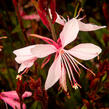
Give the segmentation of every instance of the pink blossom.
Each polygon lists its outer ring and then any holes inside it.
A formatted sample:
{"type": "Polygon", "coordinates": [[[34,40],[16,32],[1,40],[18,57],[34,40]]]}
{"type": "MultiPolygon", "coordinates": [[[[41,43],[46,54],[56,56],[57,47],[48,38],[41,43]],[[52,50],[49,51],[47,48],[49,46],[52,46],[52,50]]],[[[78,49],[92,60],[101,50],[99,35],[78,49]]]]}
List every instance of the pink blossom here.
{"type": "Polygon", "coordinates": [[[60,84],[62,88],[66,91],[67,90],[66,81],[66,71],[67,73],[71,83],[72,87],[76,89],[76,88],[81,87],[77,82],[75,79],[72,68],[73,66],[74,71],[79,75],[80,70],[78,65],[79,65],[86,69],[92,73],[94,74],[94,73],[79,62],[73,57],[84,60],[88,60],[92,59],[97,56],[101,53],[101,48],[91,43],[83,43],[78,45],[74,47],[69,50],[65,50],[64,47],[76,39],[78,33],[81,27],[81,30],[87,31],[96,30],[102,28],[104,28],[104,26],[95,26],[97,25],[92,26],[91,24],[84,24],[78,21],[77,19],[73,18],[64,24],[64,28],[60,34],[59,40],[58,38],[57,43],[50,39],[45,37],[33,34],[30,35],[33,36],[40,38],[48,43],[49,44],[38,44],[34,47],[31,50],[32,54],[36,56],[37,58],[41,58],[45,57],[54,53],[56,53],[54,62],[52,64],[48,72],[48,75],[45,84],[45,88],[46,90],[51,87],[59,80],[60,80],[60,84]],[[83,28],[79,25],[84,25],[84,27],[83,28]]]}
{"type": "Polygon", "coordinates": [[[25,15],[21,17],[25,20],[36,20],[37,22],[40,21],[40,16],[37,14],[33,14],[29,15],[25,15]]]}
{"type": "Polygon", "coordinates": [[[33,45],[19,49],[13,51],[13,52],[16,56],[15,60],[16,60],[17,63],[21,64],[18,70],[18,74],[19,73],[25,69],[25,68],[29,68],[33,65],[35,60],[37,59],[36,56],[34,56],[31,52],[31,48],[34,48],[35,46],[36,45],[33,45]]]}
{"type": "Polygon", "coordinates": [[[40,16],[37,14],[33,13],[29,15],[28,15],[24,12],[23,7],[20,6],[19,9],[20,17],[21,15],[22,19],[27,20],[36,20],[37,22],[40,21],[40,16]]]}
{"type": "MultiPolygon", "coordinates": [[[[78,15],[74,18],[70,19],[70,22],[72,20],[76,20],[77,23],[78,21],[79,31],[93,31],[99,29],[107,27],[105,26],[99,26],[92,24],[88,23],[86,24],[80,21],[84,19],[83,18],[77,19],[79,15],[78,15]]],[[[57,13],[57,18],[55,22],[59,24],[64,26],[67,22],[69,22],[69,18],[68,21],[66,19],[62,16],[60,16],[57,12],[56,15],[57,13]]],[[[52,18],[50,9],[49,8],[49,13],[51,18],[52,18]]]]}
{"type": "MultiPolygon", "coordinates": [[[[6,92],[1,92],[0,95],[0,99],[4,101],[4,102],[8,104],[14,109],[17,109],[15,108],[20,109],[20,105],[19,98],[16,91],[8,91],[6,92]]],[[[27,91],[22,95],[22,99],[25,99],[23,98],[28,97],[32,95],[32,93],[27,91]]],[[[26,109],[26,106],[23,102],[23,109],[26,109]]]]}

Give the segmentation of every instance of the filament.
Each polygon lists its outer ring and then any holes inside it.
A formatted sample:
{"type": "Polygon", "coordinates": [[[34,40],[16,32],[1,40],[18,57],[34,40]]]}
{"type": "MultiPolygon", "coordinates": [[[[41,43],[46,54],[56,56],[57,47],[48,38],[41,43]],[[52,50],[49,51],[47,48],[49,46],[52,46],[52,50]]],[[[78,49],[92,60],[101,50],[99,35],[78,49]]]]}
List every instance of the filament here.
{"type": "Polygon", "coordinates": [[[64,59],[65,59],[68,66],[69,67],[66,66],[68,70],[70,75],[71,75],[74,83],[76,82],[76,81],[73,74],[71,67],[67,59],[66,60],[66,56],[63,54],[64,59]],[[69,68],[70,69],[68,69],[68,68],[69,68]]]}
{"type": "MultiPolygon", "coordinates": [[[[74,60],[70,60],[72,59],[66,54],[65,54],[67,58],[68,58],[74,69],[76,73],[80,76],[79,72],[77,70],[73,61],[74,60]]],[[[79,68],[79,67],[78,66],[78,68],[79,68]]]]}
{"type": "Polygon", "coordinates": [[[72,54],[71,56],[69,55],[71,58],[73,60],[78,64],[83,67],[83,68],[87,70],[93,74],[95,77],[95,73],[91,70],[87,68],[82,64],[79,62],[74,58],[73,58],[72,54]]]}

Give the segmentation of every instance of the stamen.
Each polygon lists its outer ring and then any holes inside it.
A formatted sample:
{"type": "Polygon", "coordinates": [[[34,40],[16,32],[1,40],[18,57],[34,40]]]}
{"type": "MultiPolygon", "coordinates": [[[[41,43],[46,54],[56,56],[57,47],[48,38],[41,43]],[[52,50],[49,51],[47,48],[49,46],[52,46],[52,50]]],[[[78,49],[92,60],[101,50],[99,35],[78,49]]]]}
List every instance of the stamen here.
{"type": "Polygon", "coordinates": [[[81,71],[77,64],[76,63],[72,58],[72,56],[68,53],[66,51],[66,53],[71,59],[71,60],[75,65],[81,74],[81,71]]]}
{"type": "Polygon", "coordinates": [[[25,72],[26,74],[29,70],[29,68],[26,68],[22,74],[21,72],[21,77],[25,72]]]}
{"type": "Polygon", "coordinates": [[[78,18],[80,14],[80,13],[84,11],[82,8],[80,8],[76,17],[74,18],[78,18]]]}
{"type": "Polygon", "coordinates": [[[17,79],[22,80],[22,76],[21,75],[17,75],[16,78],[17,79]]]}
{"type": "Polygon", "coordinates": [[[84,17],[77,19],[81,21],[82,20],[86,17],[86,15],[82,16],[84,17]]]}
{"type": "Polygon", "coordinates": [[[80,76],[80,75],[75,66],[73,62],[73,60],[71,60],[67,54],[65,54],[67,58],[68,58],[74,69],[76,73],[80,76]]]}
{"type": "Polygon", "coordinates": [[[68,66],[70,71],[68,72],[71,74],[74,84],[76,81],[74,77],[73,72],[69,63],[65,56],[65,54],[62,55],[64,56],[68,66]]]}
{"type": "Polygon", "coordinates": [[[67,16],[68,22],[69,20],[69,16],[67,16]]]}
{"type": "Polygon", "coordinates": [[[66,19],[62,16],[60,14],[60,16],[65,23],[66,23],[66,19]]]}
{"type": "Polygon", "coordinates": [[[62,54],[62,61],[64,64],[66,68],[70,81],[71,81],[71,78],[69,70],[66,63],[65,58],[64,60],[65,56],[64,58],[62,54]]]}
{"type": "Polygon", "coordinates": [[[101,59],[99,58],[101,57],[97,56],[97,60],[101,59]]]}
{"type": "Polygon", "coordinates": [[[78,89],[78,87],[82,88],[81,85],[79,85],[76,81],[72,87],[75,89],[78,89]]]}
{"type": "Polygon", "coordinates": [[[82,64],[76,60],[76,59],[71,56],[72,60],[73,60],[85,69],[92,73],[95,77],[96,76],[94,72],[91,70],[87,68],[82,64]]]}
{"type": "Polygon", "coordinates": [[[28,72],[29,70],[29,68],[26,68],[23,73],[17,75],[16,78],[16,79],[20,79],[21,81],[22,77],[23,74],[28,72]]]}
{"type": "Polygon", "coordinates": [[[51,57],[51,55],[49,55],[49,56],[45,58],[43,62],[42,61],[41,69],[43,69],[46,64],[50,61],[51,57]]]}

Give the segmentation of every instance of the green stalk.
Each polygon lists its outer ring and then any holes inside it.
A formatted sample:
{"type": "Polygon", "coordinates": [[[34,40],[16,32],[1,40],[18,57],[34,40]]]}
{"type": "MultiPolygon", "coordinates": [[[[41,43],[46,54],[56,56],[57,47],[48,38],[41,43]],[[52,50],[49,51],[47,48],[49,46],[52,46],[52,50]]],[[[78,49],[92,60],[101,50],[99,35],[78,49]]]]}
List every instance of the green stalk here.
{"type": "Polygon", "coordinates": [[[77,10],[79,6],[79,2],[78,2],[75,9],[74,14],[74,16],[75,18],[77,14],[77,10]]]}
{"type": "Polygon", "coordinates": [[[54,24],[52,24],[52,21],[50,17],[48,15],[47,17],[49,24],[52,35],[53,40],[56,41],[57,39],[55,31],[54,24]]]}

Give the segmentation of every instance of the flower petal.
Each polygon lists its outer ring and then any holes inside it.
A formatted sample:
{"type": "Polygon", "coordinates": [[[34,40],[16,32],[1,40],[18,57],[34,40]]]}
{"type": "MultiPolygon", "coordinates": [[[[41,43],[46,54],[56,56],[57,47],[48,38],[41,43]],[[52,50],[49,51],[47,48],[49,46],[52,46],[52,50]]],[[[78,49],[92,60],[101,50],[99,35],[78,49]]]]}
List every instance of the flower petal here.
{"type": "Polygon", "coordinates": [[[64,25],[66,21],[65,19],[60,17],[57,12],[57,17],[56,22],[64,26],[64,25]]]}
{"type": "MultiPolygon", "coordinates": [[[[1,95],[7,97],[11,99],[14,99],[19,100],[19,99],[18,95],[16,91],[8,91],[4,92],[1,92],[1,95]]],[[[25,91],[23,95],[22,94],[22,98],[28,97],[32,95],[32,93],[28,91],[25,91]]]]}
{"type": "Polygon", "coordinates": [[[66,77],[66,71],[64,65],[62,63],[62,69],[61,67],[62,72],[61,70],[61,76],[59,81],[60,83],[60,85],[65,92],[67,92],[66,77]]]}
{"type": "Polygon", "coordinates": [[[45,84],[45,90],[46,90],[51,87],[60,79],[61,75],[61,56],[59,55],[53,63],[50,68],[48,72],[48,74],[45,84]]]}
{"type": "Polygon", "coordinates": [[[16,56],[20,56],[25,55],[23,56],[28,55],[32,55],[31,50],[31,48],[33,48],[37,45],[33,45],[29,46],[15,50],[13,52],[16,56]]]}
{"type": "MultiPolygon", "coordinates": [[[[17,109],[15,108],[20,109],[20,103],[19,102],[14,100],[10,98],[5,97],[1,97],[1,98],[4,102],[8,104],[14,109],[17,109]]],[[[23,102],[23,109],[26,109],[26,106],[23,102]]]]}
{"type": "Polygon", "coordinates": [[[77,19],[74,18],[70,20],[65,24],[63,29],[61,33],[60,32],[60,37],[62,44],[63,48],[65,46],[74,40],[75,40],[79,31],[79,27],[77,19]]]}
{"type": "Polygon", "coordinates": [[[8,91],[4,92],[1,92],[1,95],[4,96],[14,99],[18,99],[17,100],[19,99],[18,95],[16,91],[8,91]]]}
{"type": "Polygon", "coordinates": [[[25,20],[36,20],[37,22],[40,21],[40,16],[37,14],[33,14],[29,15],[25,15],[21,17],[25,20]]]}
{"type": "Polygon", "coordinates": [[[25,97],[29,97],[33,94],[31,92],[27,91],[23,93],[25,94],[22,95],[23,100],[25,97]]]}
{"type": "MultiPolygon", "coordinates": [[[[58,13],[56,12],[57,17],[55,22],[64,26],[64,25],[66,21],[65,19],[60,17],[58,13]]],[[[51,9],[49,9],[49,13],[51,20],[52,18],[51,9]]]]}
{"type": "Polygon", "coordinates": [[[13,51],[13,52],[16,56],[15,61],[16,59],[16,62],[20,64],[24,62],[25,61],[30,60],[34,58],[37,58],[31,53],[31,49],[35,47],[37,45],[33,45],[19,49],[13,51]]]}
{"type": "Polygon", "coordinates": [[[56,52],[56,48],[52,45],[48,44],[38,44],[33,48],[31,50],[32,54],[36,56],[38,58],[42,58],[47,56],[55,52],[56,52]]]}
{"type": "Polygon", "coordinates": [[[92,31],[97,30],[103,28],[107,27],[105,26],[99,26],[92,24],[88,24],[90,23],[86,24],[84,23],[79,20],[78,19],[79,29],[81,31],[92,31]]]}
{"type": "Polygon", "coordinates": [[[88,60],[92,59],[100,54],[102,50],[101,49],[101,48],[93,44],[89,43],[82,43],[84,44],[80,44],[67,51],[67,52],[76,57],[83,60],[88,60]]]}
{"type": "Polygon", "coordinates": [[[22,63],[19,68],[18,71],[18,73],[22,71],[26,68],[30,68],[34,63],[34,61],[38,58],[34,58],[23,62],[22,63]]]}

